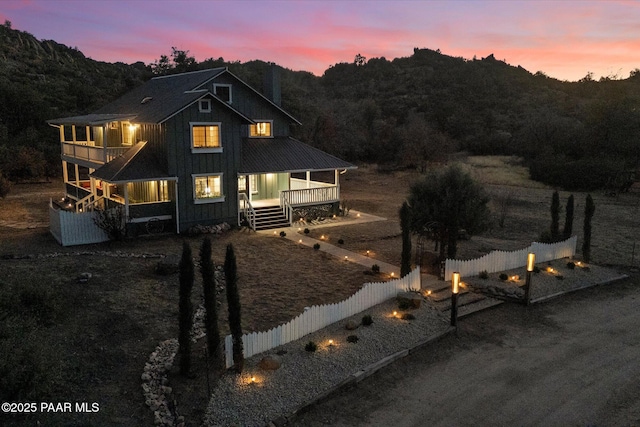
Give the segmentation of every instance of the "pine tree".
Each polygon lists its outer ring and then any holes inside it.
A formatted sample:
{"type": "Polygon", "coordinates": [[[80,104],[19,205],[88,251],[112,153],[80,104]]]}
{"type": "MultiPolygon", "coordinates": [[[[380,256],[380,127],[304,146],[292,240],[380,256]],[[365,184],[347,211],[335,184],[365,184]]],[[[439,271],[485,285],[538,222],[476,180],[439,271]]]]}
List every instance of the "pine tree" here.
{"type": "Polygon", "coordinates": [[[228,306],[228,315],[229,327],[231,332],[233,344],[233,355],[234,367],[237,373],[242,373],[244,362],[241,319],[241,309],[240,298],[237,283],[237,265],[234,250],[232,244],[228,244],[226,252],[224,268],[226,283],[226,291],[228,306]]]}
{"type": "Polygon", "coordinates": [[[551,240],[554,242],[558,240],[559,234],[559,224],[560,204],[558,191],[556,190],[553,194],[552,198],[551,209],[551,224],[550,228],[551,240]]]}
{"type": "Polygon", "coordinates": [[[194,266],[191,248],[187,242],[184,242],[182,256],[179,266],[179,281],[180,285],[179,298],[179,338],[180,374],[186,376],[190,374],[191,366],[191,339],[190,335],[193,322],[193,309],[191,301],[191,296],[194,280],[194,266]]]}
{"type": "Polygon", "coordinates": [[[411,224],[410,209],[406,201],[405,201],[402,206],[399,213],[400,217],[400,222],[402,233],[402,242],[401,267],[400,276],[403,277],[411,272],[411,239],[410,230],[411,224]]]}
{"type": "Polygon", "coordinates": [[[205,314],[205,329],[207,336],[207,348],[209,357],[213,362],[214,367],[218,368],[222,366],[222,355],[220,341],[220,334],[218,326],[217,303],[216,299],[215,278],[215,268],[212,260],[211,241],[207,236],[203,241],[200,251],[200,268],[203,286],[205,314]]]}
{"type": "Polygon", "coordinates": [[[584,234],[582,248],[583,258],[586,263],[590,262],[591,248],[591,233],[592,229],[591,224],[592,218],[595,212],[595,206],[592,198],[590,194],[588,194],[586,199],[583,230],[584,234]]]}
{"type": "Polygon", "coordinates": [[[573,222],[574,216],[574,196],[570,195],[567,201],[566,210],[565,221],[564,225],[563,234],[565,239],[571,237],[572,233],[573,222]]]}

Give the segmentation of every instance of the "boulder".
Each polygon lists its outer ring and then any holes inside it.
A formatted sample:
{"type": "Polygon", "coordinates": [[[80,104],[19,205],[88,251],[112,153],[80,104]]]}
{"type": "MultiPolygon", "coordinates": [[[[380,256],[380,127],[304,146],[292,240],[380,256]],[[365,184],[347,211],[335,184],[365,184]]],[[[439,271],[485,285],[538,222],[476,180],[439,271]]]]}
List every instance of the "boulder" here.
{"type": "Polygon", "coordinates": [[[263,370],[276,370],[280,368],[282,364],[281,358],[276,355],[268,355],[263,357],[258,364],[258,367],[263,370]]]}
{"type": "Polygon", "coordinates": [[[413,292],[404,292],[397,295],[397,301],[399,305],[405,305],[409,308],[415,309],[420,308],[423,297],[419,293],[413,292]]]}
{"type": "Polygon", "coordinates": [[[352,320],[348,320],[345,324],[345,329],[349,330],[353,330],[357,329],[360,325],[356,321],[352,320]]]}

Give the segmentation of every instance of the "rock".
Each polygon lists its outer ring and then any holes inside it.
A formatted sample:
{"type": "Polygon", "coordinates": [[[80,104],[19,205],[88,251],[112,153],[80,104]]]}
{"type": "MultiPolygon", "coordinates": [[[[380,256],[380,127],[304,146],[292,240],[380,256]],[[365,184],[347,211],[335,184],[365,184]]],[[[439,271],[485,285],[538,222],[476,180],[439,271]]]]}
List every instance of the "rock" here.
{"type": "Polygon", "coordinates": [[[84,272],[79,274],[77,279],[78,281],[78,283],[87,283],[92,276],[92,274],[87,272],[84,272]]]}
{"type": "Polygon", "coordinates": [[[263,357],[258,364],[258,368],[265,370],[276,370],[280,368],[282,364],[281,358],[276,355],[268,355],[263,357]]]}
{"type": "Polygon", "coordinates": [[[353,320],[348,320],[345,324],[345,329],[350,330],[354,330],[358,328],[360,324],[353,320]]]}
{"type": "Polygon", "coordinates": [[[402,304],[406,304],[407,308],[420,308],[422,300],[422,296],[418,293],[414,292],[405,292],[398,294],[397,299],[398,303],[402,305],[402,304]]]}

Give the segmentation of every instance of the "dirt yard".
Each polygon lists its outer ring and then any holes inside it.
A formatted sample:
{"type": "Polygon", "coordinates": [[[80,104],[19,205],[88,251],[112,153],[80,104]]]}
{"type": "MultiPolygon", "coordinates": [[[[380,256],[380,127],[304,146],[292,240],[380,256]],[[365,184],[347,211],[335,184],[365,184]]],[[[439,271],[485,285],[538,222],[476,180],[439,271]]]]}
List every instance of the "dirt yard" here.
{"type": "MultiPolygon", "coordinates": [[[[11,194],[0,203],[0,318],[10,318],[30,333],[21,341],[0,340],[1,355],[22,354],[7,346],[14,345],[35,350],[39,356],[30,361],[34,367],[43,371],[41,378],[48,386],[23,391],[12,400],[36,399],[58,402],[99,402],[101,412],[80,417],[75,414],[11,417],[4,425],[33,425],[37,419],[46,424],[79,423],[86,425],[151,425],[154,419],[143,401],[139,378],[146,359],[160,341],[177,335],[177,275],[161,276],[153,273],[160,254],[177,260],[184,239],[176,235],[62,249],[41,225],[48,223],[47,205],[50,197],[59,197],[63,184],[58,183],[15,186],[11,194]],[[38,300],[50,315],[36,329],[14,306],[26,307],[33,302],[29,296],[43,292],[51,298],[45,302],[38,300]],[[93,276],[87,285],[78,284],[76,278],[80,272],[91,272],[93,276]],[[15,294],[25,296],[17,301],[6,296],[15,294]]],[[[214,260],[221,264],[226,244],[233,243],[238,258],[244,330],[264,330],[289,320],[307,306],[342,300],[372,278],[364,269],[278,237],[269,237],[235,231],[213,240],[214,260]]],[[[459,255],[466,258],[476,257],[494,249],[510,250],[525,247],[550,225],[549,209],[552,191],[528,180],[520,166],[511,158],[468,158],[465,164],[492,196],[512,195],[503,229],[496,225],[489,231],[460,244],[459,255]]],[[[342,238],[346,249],[362,252],[371,251],[371,256],[398,265],[401,247],[397,212],[412,182],[420,178],[418,173],[404,171],[381,175],[374,166],[363,166],[342,176],[342,196],[352,208],[388,218],[384,222],[331,228],[332,238],[342,238]]],[[[596,211],[593,223],[593,263],[639,266],[638,255],[633,254],[634,243],[640,247],[640,193],[629,193],[613,198],[593,193],[596,211]]],[[[176,380],[175,390],[180,406],[195,424],[206,403],[206,379],[201,377],[192,382],[176,380]]],[[[582,214],[586,194],[574,193],[576,200],[575,232],[581,245],[582,214]]],[[[187,238],[196,256],[203,237],[187,238]]],[[[14,358],[0,366],[1,375],[11,371],[14,358]]],[[[561,204],[565,204],[568,193],[561,192],[561,204]]],[[[220,313],[223,320],[226,312],[224,305],[220,313]]]]}

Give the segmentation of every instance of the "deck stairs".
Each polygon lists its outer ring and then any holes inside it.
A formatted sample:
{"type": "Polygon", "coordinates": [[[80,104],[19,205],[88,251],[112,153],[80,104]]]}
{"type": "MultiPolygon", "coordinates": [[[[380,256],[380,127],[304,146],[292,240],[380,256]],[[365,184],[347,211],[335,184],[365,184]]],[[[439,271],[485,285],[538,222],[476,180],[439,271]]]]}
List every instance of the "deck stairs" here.
{"type": "Polygon", "coordinates": [[[279,206],[266,206],[264,207],[254,207],[255,213],[255,230],[264,230],[278,228],[289,227],[290,223],[284,214],[282,208],[279,206]]]}

